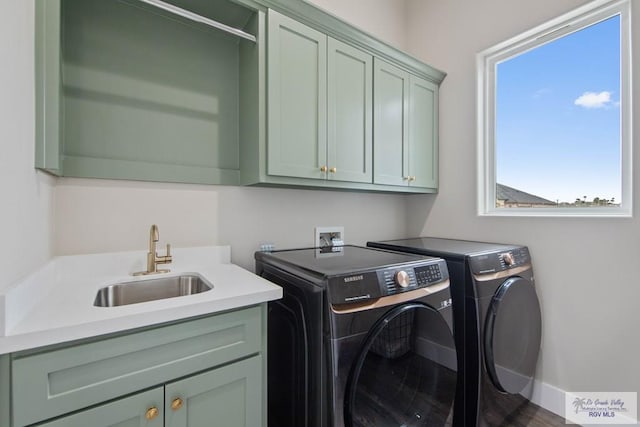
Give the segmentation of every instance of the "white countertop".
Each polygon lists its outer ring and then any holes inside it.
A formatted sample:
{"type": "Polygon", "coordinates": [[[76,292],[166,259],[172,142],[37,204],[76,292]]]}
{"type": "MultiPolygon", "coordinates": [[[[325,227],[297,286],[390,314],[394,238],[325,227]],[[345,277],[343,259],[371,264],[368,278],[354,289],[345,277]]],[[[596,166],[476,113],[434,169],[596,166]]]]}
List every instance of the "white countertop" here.
{"type": "Polygon", "coordinates": [[[230,263],[230,247],[177,248],[172,250],[173,262],[159,268],[168,268],[172,271],[161,275],[166,276],[188,273],[197,273],[214,286],[212,290],[193,295],[114,307],[95,307],[93,303],[98,289],[116,283],[153,279],[159,275],[133,277],[130,273],[146,269],[146,251],[126,252],[57,257],[23,280],[5,289],[0,289],[0,354],[22,350],[115,332],[253,305],[281,298],[282,288],[250,272],[230,263]]]}

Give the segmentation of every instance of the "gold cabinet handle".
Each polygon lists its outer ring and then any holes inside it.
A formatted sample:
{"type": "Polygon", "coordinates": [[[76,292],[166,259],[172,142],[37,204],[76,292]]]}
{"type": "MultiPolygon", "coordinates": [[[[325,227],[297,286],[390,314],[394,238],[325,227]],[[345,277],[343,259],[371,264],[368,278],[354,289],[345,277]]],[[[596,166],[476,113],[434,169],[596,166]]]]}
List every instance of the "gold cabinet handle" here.
{"type": "Polygon", "coordinates": [[[158,416],[159,412],[158,408],[156,407],[152,407],[148,409],[145,414],[145,418],[148,420],[152,420],[158,416]]]}
{"type": "Polygon", "coordinates": [[[415,181],[416,179],[416,177],[414,176],[410,176],[409,179],[409,181],[415,181]]]}
{"type": "Polygon", "coordinates": [[[327,166],[321,166],[320,169],[320,171],[324,173],[327,172],[327,166]]]}
{"type": "Polygon", "coordinates": [[[403,176],[403,180],[408,181],[409,181],[411,177],[409,176],[403,176]]]}
{"type": "Polygon", "coordinates": [[[171,405],[171,409],[174,411],[176,411],[180,409],[183,405],[183,400],[180,398],[176,398],[172,401],[171,405]]]}
{"type": "Polygon", "coordinates": [[[337,168],[335,167],[333,167],[328,170],[332,173],[336,173],[337,172],[337,168]]]}

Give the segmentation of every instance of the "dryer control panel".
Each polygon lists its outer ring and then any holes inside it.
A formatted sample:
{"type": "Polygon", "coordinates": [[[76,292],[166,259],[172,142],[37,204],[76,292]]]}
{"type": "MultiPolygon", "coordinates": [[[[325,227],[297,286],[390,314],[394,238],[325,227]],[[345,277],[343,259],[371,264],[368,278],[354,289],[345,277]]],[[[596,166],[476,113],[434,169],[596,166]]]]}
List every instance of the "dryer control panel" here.
{"type": "Polygon", "coordinates": [[[469,264],[473,274],[485,274],[503,271],[530,264],[531,260],[528,248],[524,246],[522,247],[506,247],[502,250],[486,253],[474,254],[469,256],[469,264]]]}

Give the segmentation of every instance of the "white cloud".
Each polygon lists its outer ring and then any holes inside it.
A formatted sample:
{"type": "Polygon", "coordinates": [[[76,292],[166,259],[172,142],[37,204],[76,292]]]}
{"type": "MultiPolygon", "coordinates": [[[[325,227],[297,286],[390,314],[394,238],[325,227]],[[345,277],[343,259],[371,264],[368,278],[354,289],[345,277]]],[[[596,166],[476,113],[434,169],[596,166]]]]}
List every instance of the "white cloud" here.
{"type": "Polygon", "coordinates": [[[603,91],[599,93],[591,92],[586,92],[584,93],[574,101],[574,104],[580,106],[587,108],[603,108],[612,105],[611,92],[603,91]]]}

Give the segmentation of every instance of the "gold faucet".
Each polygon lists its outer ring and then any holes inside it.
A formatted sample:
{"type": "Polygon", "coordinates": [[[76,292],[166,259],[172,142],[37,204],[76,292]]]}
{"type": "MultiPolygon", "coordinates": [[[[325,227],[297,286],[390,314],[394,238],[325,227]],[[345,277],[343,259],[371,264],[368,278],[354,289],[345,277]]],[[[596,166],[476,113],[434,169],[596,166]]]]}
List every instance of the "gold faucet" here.
{"type": "Polygon", "coordinates": [[[147,255],[147,270],[133,273],[134,276],[142,275],[146,275],[169,272],[169,269],[158,269],[157,264],[167,264],[172,262],[172,257],[170,251],[170,244],[166,244],[166,256],[158,256],[156,249],[156,244],[159,240],[159,233],[157,225],[151,225],[149,243],[149,251],[147,255]]]}

